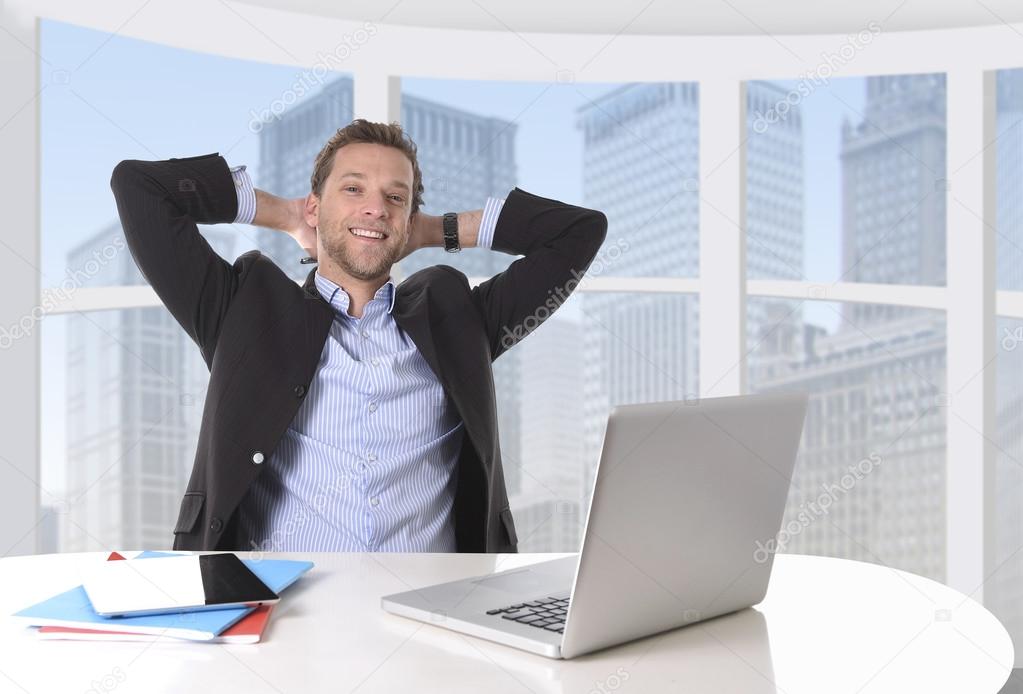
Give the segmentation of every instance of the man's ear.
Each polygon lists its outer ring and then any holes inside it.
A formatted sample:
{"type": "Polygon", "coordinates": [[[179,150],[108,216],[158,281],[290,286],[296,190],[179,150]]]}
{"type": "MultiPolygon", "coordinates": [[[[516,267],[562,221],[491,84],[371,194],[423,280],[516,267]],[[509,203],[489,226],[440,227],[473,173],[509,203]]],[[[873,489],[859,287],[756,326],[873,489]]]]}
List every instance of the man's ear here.
{"type": "Polygon", "coordinates": [[[420,212],[421,211],[411,212],[407,225],[408,235],[408,241],[413,243],[413,237],[416,233],[416,224],[419,223],[421,217],[420,212]]]}
{"type": "Polygon", "coordinates": [[[406,227],[406,236],[405,243],[403,247],[405,256],[419,248],[417,236],[417,231],[415,226],[419,217],[419,212],[414,212],[410,214],[406,227]]]}
{"type": "Polygon", "coordinates": [[[310,226],[314,228],[318,227],[319,205],[319,198],[314,192],[310,192],[306,197],[303,211],[305,222],[310,226]]]}

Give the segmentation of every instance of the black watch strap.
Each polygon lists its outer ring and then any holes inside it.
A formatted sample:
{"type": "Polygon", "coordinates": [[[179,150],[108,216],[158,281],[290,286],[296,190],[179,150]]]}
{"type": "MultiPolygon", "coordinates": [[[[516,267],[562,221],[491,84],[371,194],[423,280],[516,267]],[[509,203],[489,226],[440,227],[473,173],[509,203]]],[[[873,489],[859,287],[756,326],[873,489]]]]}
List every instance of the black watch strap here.
{"type": "Polygon", "coordinates": [[[446,252],[458,252],[460,248],[458,232],[458,217],[456,212],[448,212],[443,215],[443,223],[444,247],[446,252]]]}

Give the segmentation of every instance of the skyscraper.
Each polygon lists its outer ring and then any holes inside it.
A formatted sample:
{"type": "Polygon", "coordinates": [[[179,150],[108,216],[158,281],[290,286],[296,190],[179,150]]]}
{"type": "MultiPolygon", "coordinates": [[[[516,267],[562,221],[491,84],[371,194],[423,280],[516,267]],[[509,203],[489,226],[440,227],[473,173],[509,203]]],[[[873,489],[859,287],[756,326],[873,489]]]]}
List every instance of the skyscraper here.
{"type": "MultiPolygon", "coordinates": [[[[845,122],[842,129],[843,281],[944,286],[946,273],[945,180],[946,117],[945,74],[875,76],[866,80],[867,96],[864,117],[856,124],[845,122]]],[[[842,309],[853,325],[863,325],[907,314],[905,307],[850,303],[842,309]]]]}
{"type": "Polygon", "coordinates": [[[997,285],[1000,290],[1023,291],[1023,109],[1023,68],[999,71],[997,78],[996,200],[997,242],[1000,251],[997,255],[997,285]]]}
{"type": "MultiPolygon", "coordinates": [[[[61,530],[63,551],[83,551],[115,547],[170,548],[181,495],[193,461],[209,373],[197,347],[165,308],[156,307],[71,314],[67,320],[67,391],[66,410],[67,440],[66,473],[68,506],[61,530]]],[[[138,285],[146,284],[128,249],[119,223],[112,224],[70,251],[67,265],[77,287],[138,285]]],[[[203,228],[204,235],[219,255],[232,260],[233,233],[227,229],[203,228]]]]}
{"type": "Polygon", "coordinates": [[[535,332],[513,350],[519,352],[522,363],[529,366],[521,372],[522,464],[520,490],[509,499],[514,512],[520,552],[578,551],[582,526],[580,493],[583,477],[583,404],[581,398],[584,366],[581,359],[582,339],[581,325],[569,306],[536,328],[535,332]]]}
{"type": "MultiPolygon", "coordinates": [[[[945,571],[945,408],[941,396],[945,389],[945,318],[941,312],[859,303],[842,305],[839,329],[831,336],[819,330],[804,330],[802,348],[792,358],[775,361],[770,371],[756,372],[751,384],[754,390],[797,390],[812,394],[783,529],[792,526],[783,550],[879,561],[941,580],[945,571]]],[[[945,84],[943,75],[913,75],[866,78],[866,114],[859,124],[843,123],[841,152],[843,281],[943,285],[945,281],[945,84]]]]}
{"type": "Polygon", "coordinates": [[[788,529],[782,551],[826,555],[882,563],[938,579],[944,577],[945,499],[945,411],[941,397],[945,376],[945,330],[943,313],[924,311],[873,323],[868,331],[841,329],[830,335],[807,329],[804,351],[768,374],[760,374],[753,386],[756,391],[791,390],[810,393],[807,415],[783,526],[788,529]]]}
{"type": "MultiPolygon", "coordinates": [[[[626,85],[579,109],[578,123],[584,134],[584,188],[586,205],[606,212],[609,220],[608,237],[597,261],[603,274],[620,276],[697,277],[699,270],[699,211],[698,86],[692,83],[640,83],[626,85]]],[[[598,458],[609,408],[615,404],[685,399],[698,395],[699,308],[695,296],[594,294],[582,297],[585,350],[584,405],[586,474],[581,492],[583,509],[588,505],[594,466],[598,458]]],[[[798,107],[761,134],[749,129],[747,165],[747,262],[751,278],[798,279],[802,266],[802,126],[798,107]]],[[[768,312],[781,310],[784,324],[794,328],[801,324],[801,314],[786,300],[771,300],[750,309],[746,338],[752,343],[761,339],[768,312]]],[[[748,120],[785,97],[785,91],[769,83],[752,81],[747,88],[748,120]]]]}

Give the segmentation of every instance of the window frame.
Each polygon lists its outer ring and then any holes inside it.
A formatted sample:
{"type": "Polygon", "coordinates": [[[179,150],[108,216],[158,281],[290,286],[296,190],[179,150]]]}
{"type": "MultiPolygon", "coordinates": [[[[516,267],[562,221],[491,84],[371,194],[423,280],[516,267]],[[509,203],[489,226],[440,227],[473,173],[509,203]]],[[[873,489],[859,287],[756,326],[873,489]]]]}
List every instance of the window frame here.
{"type": "MultiPolygon", "coordinates": [[[[698,295],[701,308],[701,396],[746,393],[745,304],[747,296],[887,304],[944,310],[947,318],[947,420],[947,583],[981,601],[993,554],[994,368],[996,316],[1023,318],[1023,292],[996,291],[994,255],[994,151],[995,70],[1022,67],[1007,58],[1016,54],[1023,24],[877,34],[843,70],[842,77],[938,72],[947,74],[947,287],[746,280],[745,238],[745,83],[823,71],[817,57],[832,54],[848,39],[843,35],[735,36],[660,36],[525,34],[406,27],[382,24],[370,41],[351,53],[340,67],[354,79],[354,114],[374,120],[395,120],[400,116],[401,75],[449,79],[624,82],[634,81],[699,82],[701,117],[699,140],[701,155],[700,262],[717,269],[698,278],[591,278],[579,292],[662,292],[698,295]],[[591,58],[578,69],[555,69],[545,54],[562,45],[591,58]],[[721,153],[727,156],[716,170],[705,153],[721,153]],[[727,323],[709,316],[734,315],[727,323]]],[[[337,37],[364,29],[367,23],[246,5],[246,21],[269,28],[292,48],[284,56],[277,42],[254,40],[250,32],[196,31],[229,20],[213,5],[187,17],[155,4],[125,23],[134,8],[118,2],[87,10],[67,0],[15,1],[5,4],[6,24],[17,41],[0,42],[0,54],[10,69],[0,72],[0,86],[23,111],[0,131],[7,162],[0,179],[11,201],[37,201],[9,206],[11,227],[27,232],[9,248],[20,256],[0,278],[5,295],[0,322],[5,327],[38,313],[43,304],[36,269],[40,266],[39,153],[39,21],[46,18],[214,55],[308,67],[338,48],[337,37]]],[[[10,555],[34,552],[40,516],[40,341],[38,328],[13,345],[0,363],[0,377],[20,401],[0,426],[7,442],[6,477],[0,480],[0,502],[6,510],[0,541],[10,555]]],[[[53,304],[43,315],[161,305],[149,287],[103,287],[77,290],[71,299],[53,304]]]]}

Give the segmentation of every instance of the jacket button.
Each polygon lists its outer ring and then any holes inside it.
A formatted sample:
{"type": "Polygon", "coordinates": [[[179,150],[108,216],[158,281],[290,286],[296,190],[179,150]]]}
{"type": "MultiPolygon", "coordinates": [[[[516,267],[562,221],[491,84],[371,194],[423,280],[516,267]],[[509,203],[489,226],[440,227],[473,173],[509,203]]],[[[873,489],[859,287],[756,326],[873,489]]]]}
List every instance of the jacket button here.
{"type": "Polygon", "coordinates": [[[223,524],[221,518],[213,518],[210,525],[210,530],[214,532],[219,532],[222,528],[223,524]]]}
{"type": "Polygon", "coordinates": [[[295,396],[300,398],[305,395],[306,390],[305,385],[297,385],[294,389],[295,396]]]}
{"type": "Polygon", "coordinates": [[[252,454],[252,462],[257,465],[264,462],[264,456],[262,452],[257,451],[252,454]]]}

